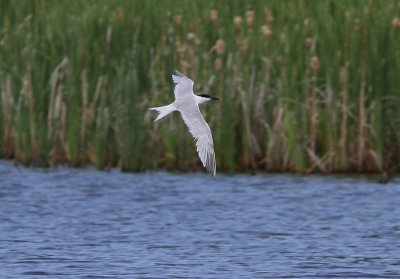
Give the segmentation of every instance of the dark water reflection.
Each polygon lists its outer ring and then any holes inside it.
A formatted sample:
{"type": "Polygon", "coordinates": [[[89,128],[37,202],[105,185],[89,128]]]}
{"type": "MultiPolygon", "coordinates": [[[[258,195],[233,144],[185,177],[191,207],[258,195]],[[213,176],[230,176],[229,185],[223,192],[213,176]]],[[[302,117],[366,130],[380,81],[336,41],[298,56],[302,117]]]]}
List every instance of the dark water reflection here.
{"type": "Polygon", "coordinates": [[[231,177],[219,175],[215,181],[203,174],[175,175],[165,173],[125,174],[116,171],[100,172],[90,169],[82,170],[63,168],[44,170],[17,168],[7,162],[0,162],[0,278],[330,278],[400,278],[400,184],[398,179],[384,186],[364,179],[275,175],[239,175],[231,177]]]}

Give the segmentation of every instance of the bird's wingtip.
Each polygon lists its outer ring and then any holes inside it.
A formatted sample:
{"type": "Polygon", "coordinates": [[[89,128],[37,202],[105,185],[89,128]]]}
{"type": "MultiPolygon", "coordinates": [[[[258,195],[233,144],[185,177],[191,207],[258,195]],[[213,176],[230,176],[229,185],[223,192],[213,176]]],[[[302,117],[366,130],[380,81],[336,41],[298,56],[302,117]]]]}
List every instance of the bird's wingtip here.
{"type": "Polygon", "coordinates": [[[213,179],[215,179],[216,175],[216,170],[214,169],[210,170],[209,171],[209,172],[213,179]]]}

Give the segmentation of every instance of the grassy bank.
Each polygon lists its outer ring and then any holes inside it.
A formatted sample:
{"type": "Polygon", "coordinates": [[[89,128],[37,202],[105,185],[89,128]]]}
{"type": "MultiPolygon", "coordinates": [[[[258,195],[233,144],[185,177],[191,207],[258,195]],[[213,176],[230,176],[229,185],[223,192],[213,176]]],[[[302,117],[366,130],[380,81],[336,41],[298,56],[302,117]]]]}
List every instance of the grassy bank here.
{"type": "Polygon", "coordinates": [[[210,104],[203,110],[214,136],[218,170],[230,171],[256,169],[270,171],[327,172],[358,171],[363,172],[400,171],[400,1],[349,0],[345,1],[231,1],[180,1],[141,1],[35,1],[0,1],[0,145],[2,158],[13,158],[24,164],[42,165],[68,163],[77,166],[93,162],[100,169],[113,166],[130,171],[161,168],[186,170],[200,168],[192,139],[177,114],[153,125],[154,116],[146,108],[170,103],[173,99],[171,73],[175,67],[195,80],[195,91],[208,92],[223,99],[219,104],[210,104]]]}

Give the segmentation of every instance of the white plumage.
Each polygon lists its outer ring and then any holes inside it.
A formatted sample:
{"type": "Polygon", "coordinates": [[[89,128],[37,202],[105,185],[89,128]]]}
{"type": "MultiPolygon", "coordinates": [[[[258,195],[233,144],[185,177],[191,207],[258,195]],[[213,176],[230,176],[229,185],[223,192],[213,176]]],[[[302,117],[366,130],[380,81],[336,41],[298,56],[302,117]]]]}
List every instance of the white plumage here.
{"type": "Polygon", "coordinates": [[[220,100],[205,94],[195,95],[193,91],[193,81],[175,69],[172,79],[175,84],[174,94],[175,96],[175,101],[169,105],[160,107],[150,108],[150,110],[155,110],[159,112],[159,114],[155,120],[156,122],[173,111],[179,111],[185,123],[196,142],[196,148],[203,165],[214,178],[216,174],[216,163],[212,136],[211,131],[207,123],[204,119],[199,109],[199,105],[211,100],[220,100]]]}

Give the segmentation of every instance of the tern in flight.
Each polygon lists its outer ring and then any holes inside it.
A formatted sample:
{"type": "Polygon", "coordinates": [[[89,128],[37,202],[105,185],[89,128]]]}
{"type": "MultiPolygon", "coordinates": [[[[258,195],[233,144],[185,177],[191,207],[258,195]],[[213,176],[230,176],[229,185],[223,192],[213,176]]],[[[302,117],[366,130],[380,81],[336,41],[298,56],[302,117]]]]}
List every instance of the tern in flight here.
{"type": "Polygon", "coordinates": [[[199,105],[203,104],[211,100],[219,100],[219,98],[214,97],[204,94],[195,95],[193,91],[193,81],[178,71],[176,69],[171,77],[175,85],[174,91],[175,101],[171,104],[165,106],[150,108],[150,110],[156,110],[159,114],[154,122],[158,121],[173,111],[179,111],[185,123],[195,140],[198,153],[203,165],[214,178],[216,174],[216,163],[212,136],[211,131],[207,123],[204,119],[199,109],[199,105]]]}

